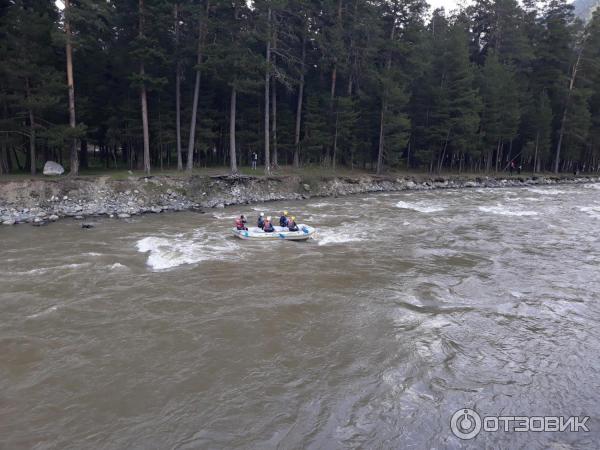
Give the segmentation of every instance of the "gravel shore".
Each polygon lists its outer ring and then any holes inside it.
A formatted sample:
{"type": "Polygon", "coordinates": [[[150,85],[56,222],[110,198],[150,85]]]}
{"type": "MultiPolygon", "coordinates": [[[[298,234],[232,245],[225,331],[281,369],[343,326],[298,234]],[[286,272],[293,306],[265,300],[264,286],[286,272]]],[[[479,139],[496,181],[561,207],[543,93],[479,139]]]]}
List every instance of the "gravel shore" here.
{"type": "Polygon", "coordinates": [[[59,178],[44,180],[0,181],[0,223],[6,225],[25,223],[42,225],[64,218],[84,220],[92,217],[103,216],[125,219],[134,215],[169,211],[202,210],[206,208],[220,208],[229,205],[347,195],[372,192],[464,188],[495,188],[540,185],[588,183],[600,182],[600,177],[585,176],[557,177],[540,176],[536,177],[488,177],[466,176],[432,177],[420,175],[404,177],[359,175],[355,177],[312,177],[291,176],[273,177],[221,176],[210,177],[206,176],[174,177],[165,176],[131,177],[125,180],[115,180],[108,177],[86,178],[59,178]]]}

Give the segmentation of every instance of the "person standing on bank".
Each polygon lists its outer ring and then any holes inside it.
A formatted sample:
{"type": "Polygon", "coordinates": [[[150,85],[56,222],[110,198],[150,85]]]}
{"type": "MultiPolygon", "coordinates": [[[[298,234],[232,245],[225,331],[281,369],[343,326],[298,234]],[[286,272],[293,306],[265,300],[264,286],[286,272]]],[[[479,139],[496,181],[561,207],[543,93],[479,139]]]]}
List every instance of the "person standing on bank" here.
{"type": "Polygon", "coordinates": [[[252,165],[252,169],[255,170],[256,170],[257,166],[258,156],[256,152],[253,152],[251,157],[252,165]]]}

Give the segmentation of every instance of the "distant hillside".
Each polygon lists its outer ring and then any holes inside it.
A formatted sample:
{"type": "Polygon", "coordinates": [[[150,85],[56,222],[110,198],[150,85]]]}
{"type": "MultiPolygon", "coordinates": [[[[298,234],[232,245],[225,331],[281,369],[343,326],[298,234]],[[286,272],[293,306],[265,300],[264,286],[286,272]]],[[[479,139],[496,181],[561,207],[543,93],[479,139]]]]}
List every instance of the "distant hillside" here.
{"type": "Polygon", "coordinates": [[[573,3],[575,10],[574,11],[576,15],[582,19],[587,22],[591,18],[592,14],[596,7],[600,6],[600,0],[574,0],[573,3]]]}

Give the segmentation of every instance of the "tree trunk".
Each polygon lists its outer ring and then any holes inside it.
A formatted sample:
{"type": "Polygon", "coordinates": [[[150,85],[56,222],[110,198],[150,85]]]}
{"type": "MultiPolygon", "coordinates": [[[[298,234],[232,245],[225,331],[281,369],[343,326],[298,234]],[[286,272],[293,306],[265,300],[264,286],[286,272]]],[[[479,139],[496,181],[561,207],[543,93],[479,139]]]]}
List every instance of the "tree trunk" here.
{"type": "MultiPolygon", "coordinates": [[[[271,113],[272,117],[272,142],[273,146],[272,151],[272,162],[274,167],[277,168],[278,166],[278,157],[277,134],[277,84],[276,77],[273,77],[271,88],[272,98],[271,96],[272,104],[272,109],[271,113]]],[[[277,45],[277,35],[275,30],[273,33],[273,49],[275,49],[277,45]]],[[[274,53],[272,56],[273,66],[277,65],[276,64],[276,56],[274,53]]]]}
{"type": "Polygon", "coordinates": [[[231,92],[230,107],[230,128],[229,132],[230,136],[230,170],[232,174],[236,174],[238,171],[237,165],[236,150],[236,137],[235,133],[236,112],[236,101],[237,93],[234,85],[231,92]]]}
{"type": "Polygon", "coordinates": [[[572,72],[570,79],[569,88],[566,99],[560,126],[559,136],[556,148],[554,166],[554,173],[558,175],[559,168],[560,156],[563,139],[567,117],[568,109],[570,101],[581,59],[585,43],[585,39],[578,52],[577,59],[573,67],[572,72]]]}
{"type": "Polygon", "coordinates": [[[269,107],[270,101],[270,85],[271,69],[270,65],[271,47],[271,9],[269,6],[267,15],[268,24],[266,48],[265,88],[264,93],[264,143],[265,165],[265,173],[270,174],[270,118],[270,111],[269,107]]]}
{"type": "Polygon", "coordinates": [[[2,142],[2,144],[0,147],[0,175],[2,175],[9,172],[7,161],[6,155],[7,155],[5,142],[2,142]]]}
{"type": "MultiPolygon", "coordinates": [[[[335,102],[337,79],[337,65],[338,59],[336,54],[333,59],[333,66],[331,75],[330,94],[330,120],[333,121],[334,126],[333,133],[333,142],[331,146],[332,148],[334,146],[337,140],[337,136],[338,132],[337,128],[338,124],[336,113],[336,106],[335,102]]],[[[335,26],[342,28],[342,0],[338,0],[337,11],[337,17],[335,26]]],[[[330,161],[330,145],[325,145],[324,166],[328,168],[330,161]]]]}
{"type": "Polygon", "coordinates": [[[303,35],[302,46],[302,54],[301,65],[300,82],[298,90],[297,106],[296,111],[295,137],[294,148],[293,166],[297,169],[300,165],[300,160],[299,156],[300,146],[301,119],[302,115],[302,107],[304,87],[306,50],[306,30],[303,35]]]}
{"type": "Polygon", "coordinates": [[[332,164],[332,170],[335,171],[336,169],[337,150],[338,134],[338,114],[336,111],[335,116],[334,138],[333,143],[332,164]]]}
{"type": "Polygon", "coordinates": [[[83,138],[80,142],[80,159],[79,157],[80,163],[79,165],[81,169],[82,168],[87,169],[88,167],[88,147],[87,140],[83,138]]]}
{"type": "MultiPolygon", "coordinates": [[[[143,81],[145,77],[145,67],[143,59],[140,63],[140,78],[142,79],[140,93],[142,118],[143,134],[143,167],[146,174],[150,174],[150,160],[149,137],[148,112],[147,97],[147,92],[145,82],[143,81]]],[[[139,0],[139,34],[142,38],[144,34],[144,0],[139,0]]]]}
{"type": "Polygon", "coordinates": [[[163,148],[162,131],[161,108],[161,97],[159,92],[158,97],[158,108],[157,106],[158,114],[158,130],[159,152],[159,163],[160,169],[162,172],[163,168],[163,148]]]}
{"type": "Polygon", "coordinates": [[[181,119],[180,96],[181,72],[181,63],[179,55],[179,4],[176,2],[174,6],[175,45],[176,59],[175,95],[176,105],[176,135],[177,157],[177,170],[182,172],[183,168],[182,156],[181,137],[181,119]]]}
{"type": "Polygon", "coordinates": [[[498,170],[498,163],[500,156],[499,156],[501,151],[502,145],[502,140],[503,139],[499,138],[496,151],[495,164],[495,171],[497,174],[498,170]]]}
{"type": "MultiPolygon", "coordinates": [[[[30,145],[30,151],[29,155],[30,161],[30,171],[31,175],[36,175],[36,154],[35,139],[36,141],[35,119],[33,110],[31,108],[28,110],[30,125],[30,137],[29,141],[30,145]]],[[[27,98],[31,100],[31,91],[28,77],[26,80],[26,90],[27,98]]]]}
{"type": "Polygon", "coordinates": [[[276,87],[277,87],[275,79],[274,78],[272,85],[272,137],[273,143],[272,156],[272,160],[274,167],[278,168],[278,157],[277,134],[277,91],[276,87]]]}
{"type": "Polygon", "coordinates": [[[441,171],[445,157],[449,141],[450,133],[451,133],[451,129],[449,127],[445,141],[444,146],[441,153],[440,158],[438,162],[438,168],[437,170],[438,174],[442,172],[441,171]]]}
{"type": "MultiPolygon", "coordinates": [[[[71,40],[72,36],[69,17],[70,0],[64,0],[64,23],[66,38],[66,53],[67,75],[69,110],[69,123],[72,130],[74,133],[76,127],[75,104],[74,82],[72,56],[72,45],[71,40]]],[[[79,171],[79,158],[77,146],[77,138],[73,137],[71,142],[70,159],[70,175],[78,175],[79,171]]]]}
{"type": "Polygon", "coordinates": [[[539,139],[540,135],[539,130],[536,135],[536,139],[534,157],[533,168],[533,172],[536,173],[538,168],[538,159],[539,139]]]}
{"type": "MultiPolygon", "coordinates": [[[[194,90],[193,99],[192,112],[188,145],[188,152],[186,170],[191,172],[193,168],[193,157],[196,134],[196,127],[198,103],[201,75],[201,70],[200,66],[202,62],[202,56],[204,37],[204,23],[200,15],[198,29],[198,43],[197,52],[196,69],[194,90]]],[[[210,2],[207,0],[206,9],[206,18],[208,18],[208,14],[210,2]]]]}
{"type": "Polygon", "coordinates": [[[382,103],[380,121],[379,140],[378,151],[377,166],[376,171],[377,175],[381,175],[383,168],[384,141],[384,123],[386,111],[386,103],[384,98],[382,103]]]}
{"type": "MultiPolygon", "coordinates": [[[[382,95],[382,101],[380,121],[379,143],[378,150],[377,167],[376,172],[379,176],[383,170],[384,142],[384,123],[386,115],[387,105],[387,94],[385,86],[382,95]]],[[[391,52],[387,54],[386,65],[386,69],[389,73],[392,63],[392,57],[391,52]]],[[[395,23],[394,21],[390,34],[390,42],[394,41],[395,31],[395,23]]]]}

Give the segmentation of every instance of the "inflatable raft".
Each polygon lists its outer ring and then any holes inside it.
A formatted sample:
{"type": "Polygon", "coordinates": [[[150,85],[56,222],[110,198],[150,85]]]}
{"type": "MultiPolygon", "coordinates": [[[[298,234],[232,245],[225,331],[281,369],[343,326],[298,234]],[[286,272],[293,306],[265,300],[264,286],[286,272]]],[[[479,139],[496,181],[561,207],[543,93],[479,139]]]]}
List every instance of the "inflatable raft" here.
{"type": "Polygon", "coordinates": [[[286,227],[274,226],[275,230],[276,231],[267,233],[257,227],[251,227],[247,230],[238,230],[234,228],[232,230],[234,235],[242,239],[249,240],[293,240],[295,241],[306,240],[312,237],[317,229],[300,223],[298,226],[299,231],[289,231],[286,227]]]}

